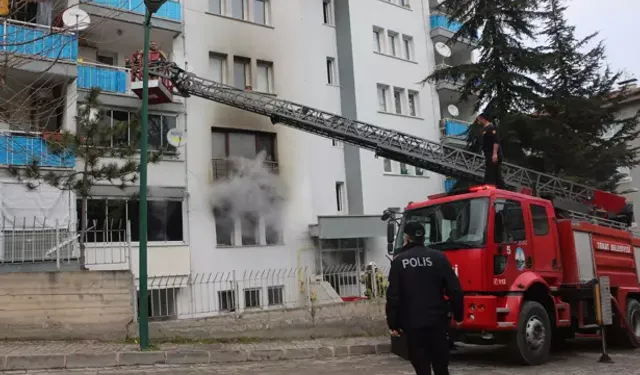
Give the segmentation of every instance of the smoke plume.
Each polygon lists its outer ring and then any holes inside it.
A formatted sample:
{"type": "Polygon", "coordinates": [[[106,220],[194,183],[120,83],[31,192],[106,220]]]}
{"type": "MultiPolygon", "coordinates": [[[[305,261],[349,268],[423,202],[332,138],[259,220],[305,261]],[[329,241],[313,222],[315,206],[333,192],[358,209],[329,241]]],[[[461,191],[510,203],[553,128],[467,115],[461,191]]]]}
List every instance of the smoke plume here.
{"type": "Polygon", "coordinates": [[[211,195],[211,206],[223,218],[217,217],[217,221],[222,219],[232,225],[229,219],[254,220],[259,217],[263,218],[267,227],[280,231],[282,227],[282,210],[285,198],[283,186],[278,175],[273,173],[273,169],[276,165],[269,165],[265,162],[266,154],[262,151],[255,159],[237,158],[231,158],[229,164],[230,172],[227,179],[218,180],[214,182],[211,195]]]}

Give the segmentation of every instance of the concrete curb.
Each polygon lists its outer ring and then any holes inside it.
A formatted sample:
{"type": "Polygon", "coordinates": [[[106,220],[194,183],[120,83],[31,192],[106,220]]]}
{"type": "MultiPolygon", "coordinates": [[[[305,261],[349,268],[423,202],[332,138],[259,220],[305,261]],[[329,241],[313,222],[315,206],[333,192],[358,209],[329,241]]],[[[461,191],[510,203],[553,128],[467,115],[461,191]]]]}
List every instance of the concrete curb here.
{"type": "Polygon", "coordinates": [[[298,348],[266,349],[244,350],[196,350],[132,352],[103,353],[99,354],[80,353],[60,354],[12,355],[0,355],[0,370],[4,371],[27,370],[97,368],[154,365],[177,365],[186,364],[201,365],[215,363],[232,363],[252,361],[267,361],[305,359],[322,359],[351,356],[381,354],[386,354],[390,352],[390,343],[344,346],[333,346],[298,348]]]}

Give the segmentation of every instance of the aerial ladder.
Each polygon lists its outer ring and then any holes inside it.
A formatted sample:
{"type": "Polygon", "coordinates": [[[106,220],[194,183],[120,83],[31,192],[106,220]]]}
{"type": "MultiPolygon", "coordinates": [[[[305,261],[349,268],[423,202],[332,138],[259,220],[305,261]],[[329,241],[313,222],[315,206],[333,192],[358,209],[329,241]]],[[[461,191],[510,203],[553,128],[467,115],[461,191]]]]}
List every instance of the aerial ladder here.
{"type": "MultiPolygon", "coordinates": [[[[448,146],[401,132],[380,127],[271,96],[237,88],[200,77],[184,70],[174,63],[158,62],[151,65],[150,72],[161,81],[170,81],[172,93],[184,97],[195,96],[261,115],[269,117],[273,124],[283,124],[300,130],[347,143],[372,151],[379,156],[455,178],[483,183],[485,162],[483,156],[460,148],[448,146]]],[[[552,200],[559,216],[588,221],[602,225],[619,228],[626,228],[632,219],[620,217],[626,202],[624,197],[509,163],[503,163],[502,168],[505,184],[509,189],[539,196],[552,200]]]]}

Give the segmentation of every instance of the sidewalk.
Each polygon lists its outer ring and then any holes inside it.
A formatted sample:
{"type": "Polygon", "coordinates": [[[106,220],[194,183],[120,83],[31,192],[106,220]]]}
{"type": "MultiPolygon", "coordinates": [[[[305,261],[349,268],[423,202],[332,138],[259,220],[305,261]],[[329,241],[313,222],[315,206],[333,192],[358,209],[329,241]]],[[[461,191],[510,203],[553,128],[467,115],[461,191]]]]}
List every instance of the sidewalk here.
{"type": "Polygon", "coordinates": [[[249,344],[162,344],[149,351],[141,352],[138,346],[133,344],[102,343],[98,342],[39,342],[35,341],[23,342],[12,341],[0,342],[0,371],[72,368],[115,367],[119,366],[199,364],[300,359],[339,357],[388,353],[390,349],[388,337],[368,337],[364,338],[325,339],[298,341],[274,341],[249,344]]]}

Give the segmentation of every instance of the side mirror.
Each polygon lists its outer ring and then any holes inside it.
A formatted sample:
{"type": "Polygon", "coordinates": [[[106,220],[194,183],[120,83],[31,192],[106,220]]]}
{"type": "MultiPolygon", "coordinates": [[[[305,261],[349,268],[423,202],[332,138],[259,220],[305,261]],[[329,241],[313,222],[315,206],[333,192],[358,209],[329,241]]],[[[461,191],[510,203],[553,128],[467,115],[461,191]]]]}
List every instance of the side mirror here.
{"type": "Polygon", "coordinates": [[[393,243],[388,243],[387,246],[387,253],[392,256],[395,252],[395,249],[393,243]]]}
{"type": "Polygon", "coordinates": [[[387,243],[392,246],[395,240],[396,228],[395,223],[392,221],[388,221],[387,224],[387,243]]]}

